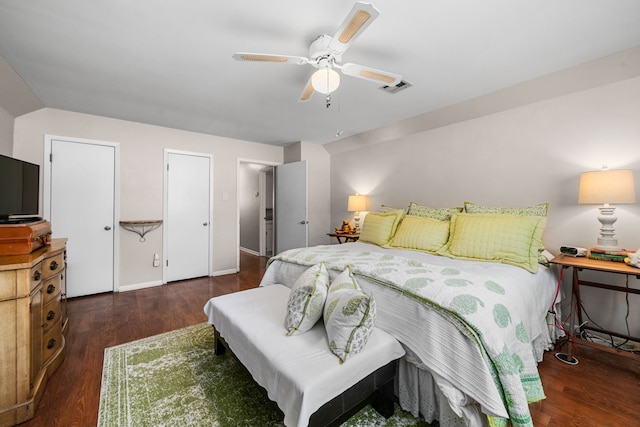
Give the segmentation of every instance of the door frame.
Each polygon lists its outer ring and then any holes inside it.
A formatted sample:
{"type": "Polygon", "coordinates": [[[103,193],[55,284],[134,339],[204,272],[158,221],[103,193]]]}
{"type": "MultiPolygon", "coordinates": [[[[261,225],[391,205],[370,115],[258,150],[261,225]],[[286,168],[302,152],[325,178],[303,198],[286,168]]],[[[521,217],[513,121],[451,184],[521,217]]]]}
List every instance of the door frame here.
{"type": "Polygon", "coordinates": [[[162,285],[167,284],[167,264],[169,225],[167,220],[168,216],[168,199],[167,195],[168,187],[168,169],[167,171],[168,158],[170,154],[175,154],[202,157],[207,157],[209,160],[209,207],[208,220],[210,225],[209,230],[209,243],[208,276],[212,276],[213,260],[214,225],[213,218],[213,207],[214,163],[214,157],[212,153],[207,153],[179,150],[165,148],[163,155],[163,222],[162,226],[163,234],[162,278],[162,285]]]}
{"type": "MultiPolygon", "coordinates": [[[[267,219],[263,216],[266,215],[267,197],[269,194],[271,198],[272,213],[275,211],[275,196],[275,166],[264,166],[259,172],[260,211],[263,215],[261,215],[259,226],[259,256],[266,256],[266,245],[267,241],[266,236],[266,225],[267,219]],[[272,190],[270,194],[267,193],[267,176],[270,171],[272,178],[272,190]]],[[[273,256],[274,245],[275,241],[275,236],[272,229],[271,241],[272,239],[271,250],[273,256]]],[[[272,225],[274,220],[272,216],[272,225]]]]}
{"type": "MultiPolygon", "coordinates": [[[[241,172],[240,163],[249,163],[258,164],[267,167],[275,167],[282,164],[282,162],[273,162],[262,160],[257,160],[245,158],[237,158],[236,175],[236,193],[238,193],[238,184],[240,181],[240,174],[241,172]]],[[[236,198],[236,222],[237,226],[236,235],[236,271],[240,272],[240,203],[237,196],[236,198]]],[[[260,205],[262,210],[266,203],[264,199],[265,193],[262,188],[259,190],[260,194],[260,205]]],[[[260,233],[264,232],[262,225],[263,221],[261,221],[260,233]]],[[[277,208],[274,204],[273,208],[274,214],[277,208]]],[[[264,240],[261,235],[260,241],[263,242],[264,240]]]]}
{"type": "Polygon", "coordinates": [[[119,292],[119,273],[120,269],[119,256],[120,242],[119,235],[120,231],[119,227],[120,213],[120,143],[105,141],[45,134],[44,139],[43,174],[43,203],[42,207],[43,217],[46,218],[50,217],[51,195],[50,189],[51,183],[51,166],[52,140],[60,140],[74,143],[112,147],[114,150],[114,198],[113,202],[114,210],[113,245],[112,251],[113,257],[113,292],[119,292]]]}

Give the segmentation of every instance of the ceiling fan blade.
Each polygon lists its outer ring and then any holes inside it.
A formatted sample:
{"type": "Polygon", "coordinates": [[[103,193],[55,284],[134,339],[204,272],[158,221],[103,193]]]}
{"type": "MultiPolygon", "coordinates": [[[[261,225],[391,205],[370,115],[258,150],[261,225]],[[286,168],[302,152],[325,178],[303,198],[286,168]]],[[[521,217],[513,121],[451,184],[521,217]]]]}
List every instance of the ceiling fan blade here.
{"type": "Polygon", "coordinates": [[[400,82],[403,76],[397,74],[375,69],[373,68],[351,63],[348,63],[341,66],[341,70],[344,74],[355,77],[390,86],[394,86],[400,82]]]}
{"type": "Polygon", "coordinates": [[[238,52],[233,55],[233,58],[239,61],[251,61],[268,62],[293,63],[297,65],[303,65],[309,62],[308,58],[297,56],[278,55],[272,54],[253,53],[243,52],[238,52]]]}
{"type": "Polygon", "coordinates": [[[335,34],[328,50],[335,55],[341,55],[358,36],[379,16],[380,12],[371,4],[363,2],[356,2],[344,21],[335,34]]]}
{"type": "Polygon", "coordinates": [[[304,102],[308,101],[311,97],[314,91],[311,81],[310,77],[298,101],[299,102],[304,102]]]}

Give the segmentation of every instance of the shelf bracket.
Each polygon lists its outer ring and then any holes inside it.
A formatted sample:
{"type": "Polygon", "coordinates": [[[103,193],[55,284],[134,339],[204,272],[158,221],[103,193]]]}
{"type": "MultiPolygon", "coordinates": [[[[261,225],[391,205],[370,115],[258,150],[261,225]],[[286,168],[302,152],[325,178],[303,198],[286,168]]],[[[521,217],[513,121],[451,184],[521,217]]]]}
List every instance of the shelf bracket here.
{"type": "Polygon", "coordinates": [[[130,221],[120,221],[120,226],[124,228],[125,230],[133,232],[139,235],[140,237],[139,241],[142,242],[146,241],[145,236],[147,233],[160,227],[162,220],[132,220],[130,221]]]}

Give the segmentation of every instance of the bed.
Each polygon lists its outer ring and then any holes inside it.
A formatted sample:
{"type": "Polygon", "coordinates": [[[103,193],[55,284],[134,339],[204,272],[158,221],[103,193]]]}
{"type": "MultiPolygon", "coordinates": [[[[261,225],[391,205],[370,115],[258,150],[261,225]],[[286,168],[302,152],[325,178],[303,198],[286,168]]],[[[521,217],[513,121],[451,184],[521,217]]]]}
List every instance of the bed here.
{"type": "Polygon", "coordinates": [[[556,271],[541,264],[542,241],[547,205],[536,205],[529,211],[472,211],[477,205],[469,204],[471,209],[435,210],[411,203],[408,209],[369,213],[365,218],[359,242],[295,249],[281,253],[271,259],[260,286],[282,284],[292,287],[299,276],[313,265],[323,261],[332,280],[348,267],[353,273],[362,289],[375,297],[377,306],[376,326],[391,334],[403,345],[407,354],[400,362],[396,392],[401,406],[416,416],[421,413],[428,422],[438,420],[442,426],[470,426],[497,425],[533,426],[527,404],[544,399],[544,394],[537,368],[545,350],[551,348],[555,338],[554,317],[559,318],[560,295],[556,271]]]}

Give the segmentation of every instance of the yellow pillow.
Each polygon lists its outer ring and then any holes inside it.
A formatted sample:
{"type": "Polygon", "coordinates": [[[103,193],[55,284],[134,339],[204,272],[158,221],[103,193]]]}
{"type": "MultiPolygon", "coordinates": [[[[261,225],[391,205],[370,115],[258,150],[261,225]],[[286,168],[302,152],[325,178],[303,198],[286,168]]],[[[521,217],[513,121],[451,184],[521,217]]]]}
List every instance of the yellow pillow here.
{"type": "Polygon", "coordinates": [[[386,213],[378,212],[370,212],[365,217],[359,239],[360,241],[373,243],[380,246],[386,245],[393,236],[394,235],[399,222],[402,216],[402,209],[386,213]]]}
{"type": "Polygon", "coordinates": [[[450,222],[431,218],[408,215],[402,219],[394,236],[389,243],[389,246],[430,252],[434,252],[441,248],[448,240],[450,222]]]}
{"type": "Polygon", "coordinates": [[[498,262],[518,266],[534,273],[538,270],[538,251],[541,246],[542,236],[546,222],[546,217],[530,216],[516,216],[508,214],[454,214],[451,219],[450,238],[446,245],[436,253],[453,258],[470,259],[498,262]]]}

